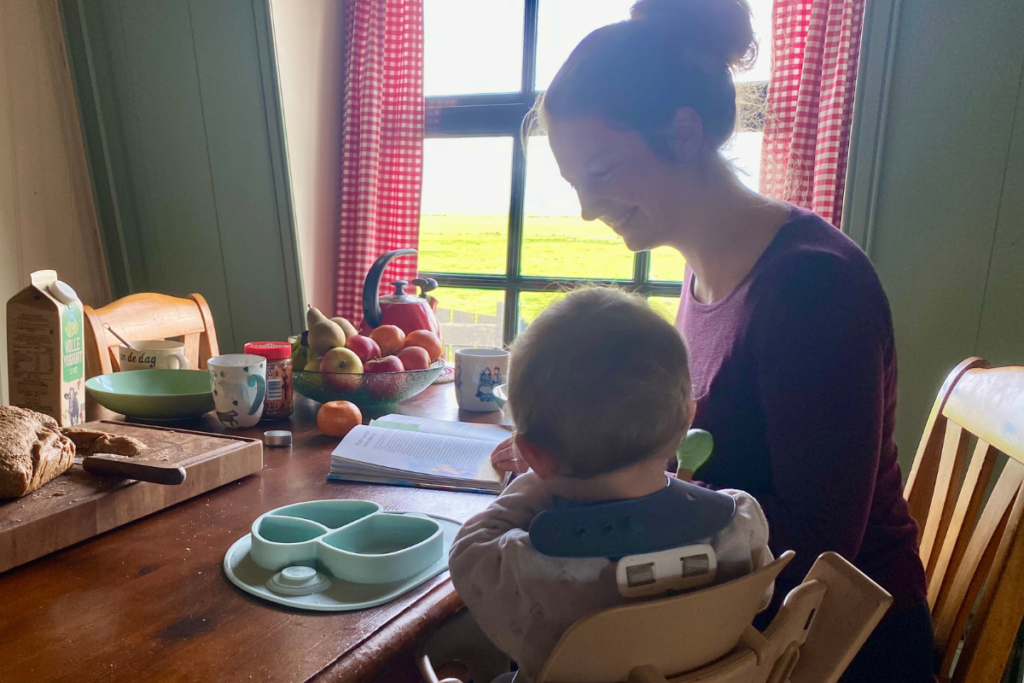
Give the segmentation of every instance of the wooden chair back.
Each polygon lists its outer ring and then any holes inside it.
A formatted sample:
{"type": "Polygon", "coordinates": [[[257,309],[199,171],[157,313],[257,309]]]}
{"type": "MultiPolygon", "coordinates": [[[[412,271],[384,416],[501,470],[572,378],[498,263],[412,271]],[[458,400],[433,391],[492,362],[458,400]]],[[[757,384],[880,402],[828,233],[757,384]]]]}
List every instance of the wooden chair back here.
{"type": "MultiPolygon", "coordinates": [[[[778,614],[763,634],[750,624],[768,586],[795,554],[790,550],[768,566],[748,576],[697,592],[618,607],[583,618],[565,633],[549,657],[539,679],[544,683],[791,683],[836,683],[890,605],[893,597],[839,555],[828,551],[817,559],[802,584],[788,593],[778,614]]],[[[422,649],[416,659],[425,683],[457,683],[456,678],[439,681],[431,658],[449,664],[451,647],[435,647],[433,655],[422,649]]],[[[456,639],[468,640],[466,633],[458,632],[456,639]]]]}
{"type": "Polygon", "coordinates": [[[598,681],[623,681],[636,666],[651,665],[663,672],[688,671],[725,655],[734,648],[762,605],[767,590],[794,555],[790,552],[758,570],[738,579],[697,591],[666,598],[623,605],[594,614],[577,622],[567,630],[548,658],[540,676],[540,682],[573,683],[594,683],[598,681]]]}
{"type": "Polygon", "coordinates": [[[800,651],[800,657],[790,676],[791,683],[833,683],[839,679],[891,605],[892,596],[841,556],[833,552],[826,552],[817,559],[804,580],[804,584],[819,582],[827,587],[817,612],[813,617],[814,622],[800,651]]]}
{"type": "Polygon", "coordinates": [[[757,573],[747,586],[732,586],[743,579],[692,594],[615,608],[584,619],[567,631],[550,657],[540,678],[545,683],[608,683],[624,681],[631,683],[835,683],[893,601],[890,595],[840,556],[829,552],[819,557],[802,584],[788,593],[778,614],[763,634],[751,625],[752,613],[739,630],[731,624],[724,629],[717,612],[732,612],[735,618],[741,618],[733,603],[749,603],[752,586],[766,587],[763,578],[776,575],[793,556],[791,551],[757,573]],[[722,634],[712,630],[728,630],[729,647],[722,653],[722,634]],[[647,641],[656,641],[664,651],[656,651],[647,641]],[[600,659],[606,668],[592,666],[594,659],[600,659]]]}
{"type": "Polygon", "coordinates": [[[930,413],[905,490],[910,511],[919,524],[919,553],[926,570],[929,603],[940,664],[939,680],[976,683],[999,683],[1024,614],[1024,492],[1024,366],[993,368],[983,359],[971,358],[960,363],[947,377],[930,413]],[[986,502],[985,498],[998,467],[1005,460],[986,502]]]}
{"type": "Polygon", "coordinates": [[[185,345],[185,353],[191,369],[206,369],[209,358],[220,354],[212,315],[205,299],[199,294],[192,294],[185,298],[178,298],[156,293],[139,293],[125,297],[99,309],[85,306],[86,330],[85,350],[88,377],[120,371],[117,348],[122,343],[105,328],[107,324],[128,341],[179,338],[185,345]]]}

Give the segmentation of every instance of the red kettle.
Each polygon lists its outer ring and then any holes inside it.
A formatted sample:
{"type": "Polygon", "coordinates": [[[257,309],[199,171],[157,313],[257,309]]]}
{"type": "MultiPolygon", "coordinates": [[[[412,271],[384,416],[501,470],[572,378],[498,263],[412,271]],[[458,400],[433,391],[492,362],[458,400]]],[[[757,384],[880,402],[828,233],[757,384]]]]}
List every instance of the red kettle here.
{"type": "Polygon", "coordinates": [[[440,329],[434,313],[437,303],[436,299],[426,293],[436,288],[438,284],[432,279],[413,279],[413,284],[419,286],[421,291],[419,296],[405,292],[404,289],[409,283],[403,280],[393,282],[395,293],[383,297],[379,296],[380,282],[384,269],[393,258],[417,253],[416,249],[400,249],[385,253],[377,259],[370,269],[364,282],[362,301],[363,305],[363,319],[360,325],[360,333],[365,334],[382,325],[396,325],[407,334],[416,330],[429,330],[440,337],[440,329]]]}

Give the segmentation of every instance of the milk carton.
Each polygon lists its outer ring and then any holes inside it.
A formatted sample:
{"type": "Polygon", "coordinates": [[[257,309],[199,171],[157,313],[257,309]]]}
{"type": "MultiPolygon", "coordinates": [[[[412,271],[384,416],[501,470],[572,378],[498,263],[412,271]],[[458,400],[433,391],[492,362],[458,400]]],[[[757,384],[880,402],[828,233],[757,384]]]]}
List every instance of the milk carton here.
{"type": "Polygon", "coordinates": [[[31,284],[7,302],[7,336],[10,403],[14,405],[34,410],[51,416],[63,427],[84,423],[85,399],[84,317],[82,304],[72,288],[58,279],[55,270],[42,270],[31,274],[31,284]]]}

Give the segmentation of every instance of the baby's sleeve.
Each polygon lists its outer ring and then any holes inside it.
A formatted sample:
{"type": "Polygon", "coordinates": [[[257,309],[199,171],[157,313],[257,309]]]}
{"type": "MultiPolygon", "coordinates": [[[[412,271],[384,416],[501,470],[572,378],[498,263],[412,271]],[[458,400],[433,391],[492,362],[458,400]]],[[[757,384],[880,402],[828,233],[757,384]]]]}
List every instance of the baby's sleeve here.
{"type": "MultiPolygon", "coordinates": [[[[718,563],[718,572],[716,581],[720,583],[737,578],[770,564],[774,558],[768,546],[769,530],[766,518],[758,502],[748,493],[732,489],[722,489],[721,492],[731,495],[736,502],[736,510],[730,525],[716,536],[713,543],[718,563]]],[[[762,608],[767,607],[773,594],[773,586],[769,586],[762,608]]]]}
{"type": "Polygon", "coordinates": [[[535,550],[529,540],[528,526],[535,516],[551,504],[537,476],[531,472],[518,478],[487,509],[471,518],[464,524],[452,547],[449,563],[453,584],[485,634],[523,668],[536,674],[563,631],[577,619],[595,609],[592,601],[602,599],[601,592],[592,590],[609,564],[605,559],[571,560],[544,556],[535,550]]]}

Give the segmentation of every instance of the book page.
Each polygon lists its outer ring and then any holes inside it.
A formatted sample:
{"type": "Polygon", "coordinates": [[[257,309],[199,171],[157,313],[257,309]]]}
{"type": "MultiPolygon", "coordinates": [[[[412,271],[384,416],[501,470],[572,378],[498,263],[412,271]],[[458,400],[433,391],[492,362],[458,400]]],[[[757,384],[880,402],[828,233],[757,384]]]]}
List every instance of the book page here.
{"type": "Polygon", "coordinates": [[[390,469],[425,475],[444,476],[477,481],[500,482],[503,475],[491,466],[489,457],[494,445],[489,442],[393,429],[385,429],[359,425],[350,432],[333,452],[333,456],[390,469]]]}
{"type": "Polygon", "coordinates": [[[386,425],[380,423],[390,423],[403,425],[415,425],[418,432],[486,441],[496,444],[510,437],[512,433],[504,429],[485,427],[468,423],[437,420],[427,418],[395,414],[390,414],[372,421],[370,425],[385,427],[386,425]]]}

